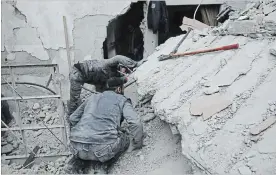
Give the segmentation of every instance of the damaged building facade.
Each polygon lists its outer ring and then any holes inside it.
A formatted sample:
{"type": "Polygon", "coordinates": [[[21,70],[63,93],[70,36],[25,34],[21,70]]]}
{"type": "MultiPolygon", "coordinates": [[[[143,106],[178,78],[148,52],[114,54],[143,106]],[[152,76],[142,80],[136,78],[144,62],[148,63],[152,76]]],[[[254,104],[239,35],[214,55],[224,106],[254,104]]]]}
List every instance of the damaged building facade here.
{"type": "MultiPolygon", "coordinates": [[[[57,64],[59,72],[56,78],[61,82],[60,93],[62,100],[68,100],[69,94],[69,79],[70,65],[79,61],[91,59],[107,59],[118,54],[129,56],[136,60],[147,58],[147,62],[139,68],[135,74],[138,86],[137,90],[140,100],[150,99],[155,114],[163,120],[169,123],[174,134],[181,134],[182,142],[182,153],[208,174],[238,173],[243,174],[262,172],[273,173],[275,159],[275,145],[272,138],[275,127],[269,128],[276,121],[268,117],[275,114],[275,97],[267,92],[273,91],[275,70],[275,63],[270,52],[275,54],[275,49],[271,49],[275,39],[272,34],[267,36],[262,33],[275,30],[274,19],[275,9],[270,1],[250,4],[245,1],[202,0],[187,1],[167,0],[166,5],[169,29],[165,35],[148,28],[148,16],[149,8],[153,7],[149,1],[47,1],[2,1],[2,19],[1,64],[7,69],[2,71],[2,92],[5,96],[12,97],[15,93],[8,83],[14,81],[45,85],[50,90],[56,88],[52,79],[52,72],[42,68],[16,69],[14,79],[8,74],[12,65],[41,64],[57,64]],[[237,51],[229,51],[202,56],[192,56],[186,60],[183,58],[161,62],[156,58],[162,54],[168,54],[185,33],[180,27],[184,16],[192,19],[198,4],[201,4],[195,19],[210,26],[219,26],[205,33],[192,33],[179,48],[180,52],[230,44],[239,43],[241,49],[237,51]],[[217,23],[217,16],[224,8],[225,3],[240,13],[234,12],[230,13],[228,20],[222,24],[217,23]],[[201,103],[211,104],[214,109],[209,109],[201,103]],[[133,53],[135,46],[139,46],[137,50],[138,56],[133,53]],[[268,129],[272,129],[260,135],[258,129],[262,131],[268,129]],[[259,164],[259,159],[263,159],[266,165],[259,164]],[[267,121],[264,128],[261,121],[267,121]],[[258,14],[253,13],[252,9],[257,10],[258,14]],[[250,108],[250,106],[258,106],[258,108],[250,108]],[[217,107],[217,102],[223,106],[217,107]],[[252,119],[252,115],[257,116],[252,119]],[[246,28],[251,30],[242,30],[246,28]],[[272,161],[271,165],[268,160],[272,161]]],[[[38,116],[39,120],[58,128],[64,127],[62,120],[56,119],[61,115],[56,107],[58,102],[45,101],[34,103],[28,108],[23,105],[22,110],[32,112],[22,114],[22,124],[37,123],[33,116],[38,116]]],[[[20,95],[29,96],[36,94],[43,96],[32,84],[22,85],[18,84],[16,90],[20,95]]],[[[50,143],[51,133],[45,136],[45,145],[51,145],[39,152],[44,153],[53,152],[60,153],[53,148],[62,149],[62,144],[50,143]]],[[[6,142],[5,147],[5,154],[9,154],[20,146],[13,142],[6,142]]],[[[26,132],[27,138],[36,137],[45,134],[35,129],[35,134],[26,132]]],[[[14,116],[16,109],[12,102],[11,109],[14,116]]],[[[58,130],[54,132],[61,137],[63,131],[58,130]]],[[[16,154],[24,154],[21,148],[16,154]]],[[[34,139],[30,143],[37,143],[34,139]]],[[[46,93],[52,93],[46,89],[46,93]]]]}

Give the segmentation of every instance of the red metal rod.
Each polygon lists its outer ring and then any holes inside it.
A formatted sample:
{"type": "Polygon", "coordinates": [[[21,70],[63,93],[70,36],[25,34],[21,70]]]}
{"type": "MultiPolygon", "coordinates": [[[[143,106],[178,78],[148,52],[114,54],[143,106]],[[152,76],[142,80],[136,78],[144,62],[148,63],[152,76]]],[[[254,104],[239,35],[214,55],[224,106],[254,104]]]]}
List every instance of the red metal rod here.
{"type": "Polygon", "coordinates": [[[193,55],[201,53],[213,52],[215,51],[226,50],[237,49],[239,48],[239,44],[231,44],[233,45],[229,45],[215,48],[210,49],[206,49],[197,51],[193,51],[189,52],[181,53],[172,54],[171,56],[175,57],[176,55],[176,57],[188,55],[193,55]]]}

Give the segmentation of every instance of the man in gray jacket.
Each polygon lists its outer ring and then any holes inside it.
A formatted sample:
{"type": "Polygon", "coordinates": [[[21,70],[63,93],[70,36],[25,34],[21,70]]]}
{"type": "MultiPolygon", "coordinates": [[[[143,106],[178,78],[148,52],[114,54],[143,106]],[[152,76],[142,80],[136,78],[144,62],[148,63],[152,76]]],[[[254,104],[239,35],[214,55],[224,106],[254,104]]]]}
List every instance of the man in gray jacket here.
{"type": "Polygon", "coordinates": [[[85,83],[91,84],[95,85],[97,90],[99,91],[105,88],[107,80],[113,77],[117,77],[122,76],[118,72],[118,65],[121,64],[130,68],[134,68],[134,67],[138,66],[137,62],[132,60],[129,58],[121,55],[117,55],[109,59],[103,60],[87,60],[83,62],[75,64],[73,66],[69,76],[70,80],[70,99],[69,103],[68,108],[69,115],[71,115],[77,108],[81,102],[80,96],[82,87],[85,83]]]}
{"type": "MultiPolygon", "coordinates": [[[[123,94],[123,84],[118,87],[110,88],[102,93],[92,95],[83,103],[76,110],[69,118],[71,126],[70,138],[73,154],[81,160],[91,160],[95,166],[95,172],[100,169],[107,173],[107,170],[110,165],[119,158],[119,156],[127,150],[131,140],[134,149],[142,148],[143,136],[143,128],[139,117],[132,106],[130,99],[127,99],[123,94]],[[121,131],[121,124],[124,119],[127,121],[130,138],[126,133],[121,131]]],[[[113,84],[117,83],[108,81],[109,86],[113,84]]]]}

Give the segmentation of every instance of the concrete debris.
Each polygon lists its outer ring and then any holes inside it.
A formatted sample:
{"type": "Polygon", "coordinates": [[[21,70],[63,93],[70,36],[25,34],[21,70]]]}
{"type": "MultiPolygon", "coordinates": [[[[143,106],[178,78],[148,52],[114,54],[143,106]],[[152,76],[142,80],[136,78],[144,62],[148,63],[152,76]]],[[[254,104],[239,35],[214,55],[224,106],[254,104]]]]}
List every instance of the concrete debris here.
{"type": "Polygon", "coordinates": [[[47,123],[50,119],[51,121],[52,115],[49,114],[45,116],[47,117],[44,118],[44,122],[47,123]]]}
{"type": "Polygon", "coordinates": [[[1,146],[7,145],[8,143],[9,142],[3,141],[1,141],[1,146]]]}
{"type": "Polygon", "coordinates": [[[231,106],[231,113],[235,113],[237,110],[237,105],[234,101],[231,106]]]}
{"type": "Polygon", "coordinates": [[[12,143],[14,139],[13,136],[9,135],[8,136],[6,139],[6,140],[8,143],[12,143]]]}
{"type": "Polygon", "coordinates": [[[202,31],[203,30],[206,28],[210,28],[211,27],[197,20],[194,20],[189,18],[185,16],[184,17],[182,23],[182,25],[180,27],[182,31],[188,31],[188,29],[189,27],[195,29],[202,31]]]}
{"type": "Polygon", "coordinates": [[[240,16],[238,19],[239,21],[244,20],[248,20],[249,18],[249,16],[245,16],[247,15],[243,16],[240,16]]]}
{"type": "Polygon", "coordinates": [[[43,112],[44,111],[49,111],[51,108],[52,107],[48,104],[42,107],[43,112]]]}
{"type": "Polygon", "coordinates": [[[257,126],[251,129],[250,132],[252,135],[257,135],[262,132],[268,128],[276,122],[276,117],[272,116],[270,117],[257,126]]]}
{"type": "Polygon", "coordinates": [[[249,167],[245,166],[242,166],[238,169],[240,174],[243,175],[251,175],[252,173],[249,167]]]}
{"type": "Polygon", "coordinates": [[[255,20],[245,20],[241,21],[230,21],[228,25],[227,32],[232,35],[236,35],[247,34],[255,33],[259,31],[259,27],[256,22],[255,20]]]}
{"type": "Polygon", "coordinates": [[[156,116],[154,113],[149,113],[147,114],[142,117],[142,121],[144,122],[148,122],[154,119],[156,116]]]}
{"type": "Polygon", "coordinates": [[[273,112],[275,111],[276,107],[275,105],[271,105],[269,108],[270,111],[273,112]]]}
{"type": "Polygon", "coordinates": [[[34,103],[33,108],[31,109],[36,110],[40,109],[40,104],[38,103],[34,103]]]}
{"type": "Polygon", "coordinates": [[[195,116],[204,114],[203,115],[203,119],[206,120],[210,118],[210,117],[226,108],[230,105],[232,104],[232,100],[230,99],[228,95],[216,94],[212,95],[206,96],[201,96],[201,97],[197,99],[192,101],[190,107],[190,111],[191,115],[195,115],[195,116]]]}
{"type": "Polygon", "coordinates": [[[6,144],[8,145],[4,145],[1,149],[1,154],[6,154],[11,153],[14,148],[13,147],[11,144],[6,144]]]}
{"type": "Polygon", "coordinates": [[[276,4],[274,3],[270,3],[272,4],[269,4],[265,6],[264,5],[263,11],[265,15],[267,15],[272,12],[276,10],[276,4]]]}
{"type": "Polygon", "coordinates": [[[210,87],[205,89],[204,93],[207,95],[211,95],[215,93],[219,92],[219,90],[220,90],[218,86],[212,86],[210,87]]]}
{"type": "MultiPolygon", "coordinates": [[[[276,56],[276,42],[270,49],[269,51],[270,53],[271,54],[275,56],[276,56]]],[[[276,19],[276,16],[275,17],[276,19]]]]}

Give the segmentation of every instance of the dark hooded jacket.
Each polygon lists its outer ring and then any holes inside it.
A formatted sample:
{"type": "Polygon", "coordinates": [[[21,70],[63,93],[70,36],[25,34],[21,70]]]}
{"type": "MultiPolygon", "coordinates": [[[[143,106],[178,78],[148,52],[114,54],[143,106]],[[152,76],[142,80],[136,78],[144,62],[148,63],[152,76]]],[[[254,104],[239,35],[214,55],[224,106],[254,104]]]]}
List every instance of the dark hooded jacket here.
{"type": "Polygon", "coordinates": [[[148,28],[153,30],[153,33],[157,33],[157,31],[163,33],[168,33],[169,31],[168,13],[165,1],[150,1],[148,9],[147,22],[148,20],[148,28]]]}

